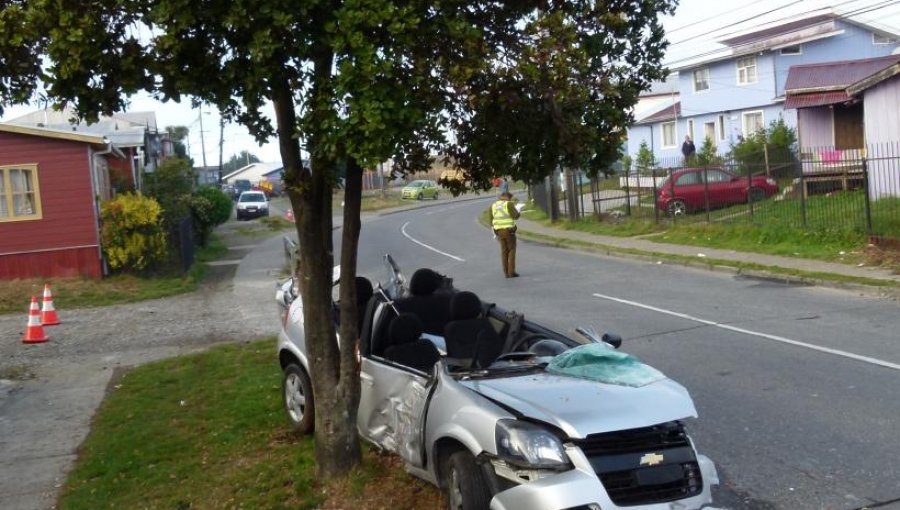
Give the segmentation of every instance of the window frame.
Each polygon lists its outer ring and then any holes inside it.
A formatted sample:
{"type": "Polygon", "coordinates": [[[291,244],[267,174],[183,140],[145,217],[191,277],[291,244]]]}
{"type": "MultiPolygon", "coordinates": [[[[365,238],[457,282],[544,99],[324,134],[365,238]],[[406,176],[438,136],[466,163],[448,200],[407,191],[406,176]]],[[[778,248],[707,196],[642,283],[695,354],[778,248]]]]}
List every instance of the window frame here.
{"type": "Polygon", "coordinates": [[[696,138],[694,134],[695,127],[695,123],[694,119],[688,119],[686,122],[686,131],[687,129],[686,135],[690,136],[693,142],[696,138]]]}
{"type": "Polygon", "coordinates": [[[737,85],[742,86],[758,83],[758,61],[756,55],[752,56],[749,56],[737,58],[735,62],[736,66],[736,75],[737,85]],[[751,82],[748,77],[747,81],[741,81],[741,71],[745,70],[745,75],[749,75],[746,70],[752,67],[753,71],[753,78],[751,82]],[[752,60],[752,65],[741,65],[742,61],[749,61],[752,60]]]}
{"type": "Polygon", "coordinates": [[[747,132],[747,123],[746,118],[751,115],[759,114],[761,121],[761,129],[765,129],[765,115],[764,110],[754,110],[742,112],[742,133],[745,139],[756,132],[747,132]]]}
{"type": "Polygon", "coordinates": [[[694,70],[692,74],[693,92],[696,93],[704,93],[710,91],[710,83],[709,68],[705,66],[705,68],[694,70]],[[698,82],[697,77],[698,73],[705,73],[705,82],[706,87],[701,89],[698,88],[698,82]]]}
{"type": "Polygon", "coordinates": [[[721,114],[717,117],[718,125],[717,134],[719,142],[723,142],[726,140],[725,121],[725,115],[721,114]]]}
{"type": "Polygon", "coordinates": [[[673,121],[664,122],[660,123],[660,133],[661,147],[664,149],[677,148],[678,144],[677,121],[673,120],[673,121]],[[667,125],[673,125],[672,138],[672,145],[666,145],[666,140],[665,131],[667,125]]]}
{"type": "Polygon", "coordinates": [[[710,139],[714,144],[717,140],[718,134],[717,121],[713,121],[711,122],[704,122],[703,127],[703,140],[704,144],[707,137],[707,128],[712,124],[712,135],[710,139]]]}
{"type": "Polygon", "coordinates": [[[780,48],[779,53],[782,56],[797,56],[803,54],[802,49],[802,44],[793,45],[787,46],[780,48]],[[784,51],[791,48],[797,48],[797,52],[786,52],[784,51]]]}
{"type": "Polygon", "coordinates": [[[3,180],[2,192],[6,200],[6,210],[7,216],[0,216],[0,223],[40,220],[43,219],[43,215],[38,167],[37,163],[5,165],[0,166],[0,180],[3,180]],[[19,215],[15,214],[14,205],[14,197],[12,184],[10,176],[12,170],[27,170],[31,171],[33,177],[32,182],[32,191],[34,195],[34,210],[32,214],[24,215],[19,215]]]}
{"type": "Polygon", "coordinates": [[[899,40],[896,38],[882,34],[879,34],[875,32],[872,32],[872,44],[877,46],[881,46],[894,44],[898,43],[899,40]],[[877,37],[883,38],[883,42],[878,42],[877,37]]]}

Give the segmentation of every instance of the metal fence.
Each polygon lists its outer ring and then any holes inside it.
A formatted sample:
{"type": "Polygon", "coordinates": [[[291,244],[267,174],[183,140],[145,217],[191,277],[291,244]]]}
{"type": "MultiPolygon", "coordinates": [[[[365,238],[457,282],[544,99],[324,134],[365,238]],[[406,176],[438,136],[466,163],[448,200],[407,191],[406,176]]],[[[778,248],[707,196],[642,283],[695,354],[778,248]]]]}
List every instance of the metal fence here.
{"type": "Polygon", "coordinates": [[[604,179],[589,179],[577,173],[567,173],[559,180],[565,196],[559,203],[562,214],[574,220],[590,217],[604,221],[623,217],[644,218],[658,223],[739,222],[806,228],[812,230],[851,230],[894,239],[900,238],[900,143],[875,145],[857,150],[842,150],[831,147],[809,148],[776,160],[766,157],[718,158],[705,164],[685,164],[684,160],[658,162],[652,169],[631,169],[625,175],[604,179]]]}

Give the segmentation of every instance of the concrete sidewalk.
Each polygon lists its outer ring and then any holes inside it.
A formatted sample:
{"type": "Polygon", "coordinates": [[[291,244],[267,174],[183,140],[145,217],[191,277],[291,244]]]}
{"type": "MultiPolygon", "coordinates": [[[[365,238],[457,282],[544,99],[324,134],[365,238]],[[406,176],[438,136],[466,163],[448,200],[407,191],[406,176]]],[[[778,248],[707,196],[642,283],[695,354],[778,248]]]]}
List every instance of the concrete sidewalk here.
{"type": "MultiPolygon", "coordinates": [[[[828,279],[828,275],[835,275],[840,277],[866,279],[884,294],[900,297],[900,276],[885,268],[859,266],[822,261],[704,247],[661,243],[639,238],[609,236],[554,228],[522,218],[518,220],[520,234],[527,239],[531,233],[546,238],[530,237],[536,242],[554,242],[550,238],[575,242],[588,248],[605,252],[611,255],[646,256],[677,256],[684,262],[694,265],[690,259],[696,259],[696,265],[707,267],[714,266],[730,267],[739,272],[751,274],[767,273],[766,269],[749,265],[763,266],[782,269],[769,271],[771,275],[780,279],[818,283],[826,285],[845,287],[855,287],[857,283],[848,284],[842,281],[828,279]],[[796,275],[786,274],[789,272],[802,272],[796,275]]],[[[867,282],[859,281],[861,285],[867,282]]]]}

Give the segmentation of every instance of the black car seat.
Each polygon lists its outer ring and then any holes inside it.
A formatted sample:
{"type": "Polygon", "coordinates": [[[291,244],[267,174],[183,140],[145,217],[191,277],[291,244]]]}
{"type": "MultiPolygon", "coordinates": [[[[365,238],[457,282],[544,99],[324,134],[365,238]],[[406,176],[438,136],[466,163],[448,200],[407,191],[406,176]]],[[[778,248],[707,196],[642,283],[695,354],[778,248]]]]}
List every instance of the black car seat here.
{"type": "Polygon", "coordinates": [[[355,279],[356,293],[357,300],[358,326],[357,332],[361,335],[365,315],[367,308],[367,304],[374,294],[374,289],[370,280],[361,276],[357,276],[355,279]]]}
{"type": "Polygon", "coordinates": [[[436,335],[442,335],[445,326],[449,320],[449,306],[452,293],[442,288],[446,277],[433,270],[426,268],[421,268],[414,272],[410,280],[409,286],[410,296],[395,302],[398,311],[413,313],[422,321],[424,333],[436,335]]]}
{"type": "Polygon", "coordinates": [[[503,348],[503,341],[492,327],[485,329],[481,329],[476,338],[475,353],[474,351],[471,367],[476,368],[487,368],[502,354],[503,348]]]}
{"type": "Polygon", "coordinates": [[[488,319],[482,316],[482,302],[473,292],[461,291],[452,296],[450,303],[450,320],[444,328],[444,338],[446,343],[447,357],[461,359],[472,359],[475,354],[480,331],[489,330],[496,336],[496,332],[488,319]]]}
{"type": "Polygon", "coordinates": [[[422,323],[415,315],[408,313],[402,313],[393,319],[389,327],[390,345],[384,350],[384,358],[393,362],[416,369],[423,372],[430,373],[434,364],[440,360],[440,354],[434,344],[427,340],[420,338],[422,333],[422,323]]]}

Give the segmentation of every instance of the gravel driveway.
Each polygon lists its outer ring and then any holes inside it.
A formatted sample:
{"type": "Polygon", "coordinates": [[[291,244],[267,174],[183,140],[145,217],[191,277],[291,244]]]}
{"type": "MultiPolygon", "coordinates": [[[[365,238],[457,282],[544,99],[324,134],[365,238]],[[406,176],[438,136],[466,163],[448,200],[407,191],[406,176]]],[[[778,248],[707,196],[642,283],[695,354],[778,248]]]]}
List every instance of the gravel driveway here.
{"type": "Polygon", "coordinates": [[[77,448],[87,434],[91,417],[102,400],[107,384],[115,369],[199,350],[215,344],[259,339],[277,334],[277,324],[273,298],[274,285],[283,265],[281,235],[265,229],[258,222],[242,223],[229,222],[218,229],[231,248],[225,259],[209,269],[212,277],[195,293],[144,302],[81,310],[58,310],[63,324],[47,329],[50,342],[25,346],[20,340],[27,321],[27,313],[0,316],[0,457],[0,510],[44,510],[54,508],[58,491],[76,456],[77,448]]]}

